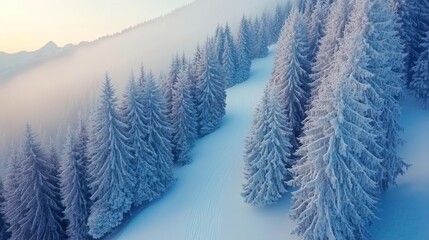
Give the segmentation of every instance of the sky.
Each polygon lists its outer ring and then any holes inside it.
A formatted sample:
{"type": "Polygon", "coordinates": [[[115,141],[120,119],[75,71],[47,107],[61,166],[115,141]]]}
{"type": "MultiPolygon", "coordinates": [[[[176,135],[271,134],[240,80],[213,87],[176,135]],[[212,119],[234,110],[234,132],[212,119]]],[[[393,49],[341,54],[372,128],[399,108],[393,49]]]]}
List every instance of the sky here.
{"type": "Polygon", "coordinates": [[[48,42],[53,40],[58,46],[63,46],[69,43],[76,44],[82,41],[89,41],[97,39],[99,37],[118,32],[126,28],[167,13],[179,7],[191,2],[193,0],[74,0],[45,0],[41,1],[27,0],[0,0],[0,51],[11,53],[22,51],[33,51],[40,48],[48,42]]]}

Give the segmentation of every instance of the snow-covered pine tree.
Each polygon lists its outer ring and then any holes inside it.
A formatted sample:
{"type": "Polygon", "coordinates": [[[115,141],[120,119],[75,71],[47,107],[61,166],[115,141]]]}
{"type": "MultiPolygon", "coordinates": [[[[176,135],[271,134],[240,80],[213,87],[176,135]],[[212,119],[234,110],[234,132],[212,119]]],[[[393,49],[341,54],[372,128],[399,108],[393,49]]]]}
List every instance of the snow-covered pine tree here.
{"type": "Polygon", "coordinates": [[[280,89],[282,93],[282,103],[288,115],[288,126],[293,129],[294,134],[290,141],[294,150],[298,147],[298,143],[297,139],[301,132],[302,124],[305,117],[305,112],[309,97],[309,63],[307,57],[308,53],[307,32],[306,25],[301,14],[299,13],[297,8],[293,8],[282,30],[279,40],[277,54],[275,60],[274,67],[271,79],[269,83],[272,87],[280,89]]]}
{"type": "Polygon", "coordinates": [[[84,167],[83,176],[84,180],[81,183],[81,187],[85,193],[87,203],[88,213],[91,204],[90,199],[91,194],[90,193],[88,183],[88,167],[89,163],[88,156],[88,143],[89,139],[87,127],[84,119],[81,114],[79,114],[76,129],[74,133],[75,140],[74,144],[75,150],[75,154],[76,162],[78,162],[84,167]]]}
{"type": "Polygon", "coordinates": [[[243,82],[248,79],[250,74],[251,60],[251,41],[250,37],[251,37],[249,22],[247,18],[243,16],[239,28],[238,36],[237,41],[237,61],[236,68],[237,66],[236,75],[236,82],[239,83],[243,82]]]}
{"type": "MultiPolygon", "coordinates": [[[[215,36],[214,35],[215,48],[215,52],[216,58],[221,65],[222,63],[222,57],[224,50],[224,45],[225,37],[224,28],[220,25],[218,25],[216,29],[215,36]]],[[[180,74],[180,69],[179,72],[180,74]]]]}
{"type": "Polygon", "coordinates": [[[317,0],[313,10],[310,16],[309,23],[309,41],[310,54],[309,58],[312,63],[314,59],[319,48],[319,41],[324,34],[325,30],[326,21],[328,20],[327,17],[329,10],[330,5],[329,0],[317,0]]]}
{"type": "Polygon", "coordinates": [[[25,132],[25,138],[22,147],[21,163],[18,188],[15,190],[19,194],[21,205],[21,210],[18,214],[19,218],[18,222],[19,226],[12,234],[17,239],[43,239],[50,240],[64,239],[64,231],[62,228],[61,209],[61,203],[57,201],[60,197],[60,191],[54,183],[58,181],[57,176],[53,175],[54,169],[53,163],[49,161],[47,154],[38,141],[30,126],[28,125],[25,132]]]}
{"type": "Polygon", "coordinates": [[[304,239],[312,240],[317,239],[369,239],[368,225],[374,218],[376,209],[377,197],[379,190],[377,180],[381,167],[381,160],[380,156],[383,149],[377,142],[377,138],[381,133],[374,128],[375,120],[367,116],[378,110],[371,107],[377,102],[373,100],[375,89],[366,81],[372,76],[366,69],[369,61],[365,51],[361,51],[364,44],[362,35],[364,26],[369,22],[367,16],[371,5],[369,1],[356,1],[352,14],[350,23],[346,27],[346,33],[334,58],[335,62],[328,81],[321,83],[318,94],[314,97],[312,106],[308,111],[301,140],[302,144],[297,153],[301,158],[291,169],[295,177],[290,183],[299,187],[293,194],[292,218],[297,222],[297,227],[294,232],[304,239]]]}
{"type": "Polygon", "coordinates": [[[338,49],[339,43],[342,38],[344,34],[344,30],[350,14],[351,0],[337,0],[330,6],[329,14],[327,18],[326,29],[326,33],[321,39],[319,43],[319,48],[317,52],[315,61],[312,67],[312,72],[311,76],[312,80],[312,95],[314,96],[317,92],[318,87],[326,78],[332,66],[333,62],[333,57],[338,49]]]}
{"type": "Polygon", "coordinates": [[[145,69],[143,65],[141,65],[140,70],[140,74],[137,80],[136,84],[140,86],[144,86],[145,85],[146,77],[145,69]]]}
{"type": "Polygon", "coordinates": [[[62,204],[61,188],[60,183],[61,182],[60,169],[61,164],[60,163],[60,158],[56,149],[56,147],[52,138],[50,138],[49,143],[47,147],[47,156],[48,160],[52,165],[52,171],[49,176],[52,176],[50,180],[54,187],[59,193],[60,194],[56,195],[57,199],[54,201],[60,203],[61,208],[59,212],[62,222],[63,229],[66,229],[67,224],[63,221],[64,217],[64,207],[62,204]]]}
{"type": "Polygon", "coordinates": [[[180,69],[181,63],[181,61],[178,54],[175,54],[172,58],[170,66],[168,75],[164,82],[163,81],[161,87],[166,99],[168,108],[168,114],[171,115],[172,109],[172,90],[174,85],[177,80],[180,69]]]}
{"type": "Polygon", "coordinates": [[[24,212],[24,207],[25,206],[21,205],[20,194],[17,190],[21,181],[21,150],[11,146],[12,152],[8,160],[8,169],[4,186],[4,193],[3,195],[5,199],[4,203],[2,205],[2,210],[4,218],[6,223],[7,231],[9,235],[11,240],[19,240],[18,234],[18,230],[20,226],[19,220],[24,212]]]}
{"type": "Polygon", "coordinates": [[[66,233],[69,239],[77,240],[82,239],[89,239],[87,223],[89,213],[89,208],[87,196],[88,196],[88,190],[86,182],[86,164],[79,151],[80,151],[78,144],[81,140],[75,137],[69,127],[64,148],[60,169],[62,202],[64,207],[64,218],[67,223],[66,233]]]}
{"type": "Polygon", "coordinates": [[[183,65],[179,73],[178,80],[175,85],[173,91],[172,113],[173,147],[174,161],[182,165],[188,164],[191,160],[189,154],[190,149],[197,136],[197,122],[196,107],[194,104],[192,93],[192,84],[188,65],[183,65]]]}
{"type": "Polygon", "coordinates": [[[207,135],[217,129],[220,125],[221,118],[225,115],[226,99],[226,85],[225,81],[222,77],[220,65],[217,62],[213,50],[213,43],[208,39],[201,60],[199,69],[200,71],[198,76],[196,92],[196,98],[197,104],[196,104],[198,124],[198,135],[201,136],[207,135]]]}
{"type": "Polygon", "coordinates": [[[273,20],[272,18],[271,35],[270,44],[273,44],[277,42],[279,38],[281,31],[282,28],[285,22],[287,15],[287,10],[279,4],[277,4],[274,15],[273,20]]]}
{"type": "Polygon", "coordinates": [[[250,137],[246,140],[245,161],[245,171],[246,182],[243,187],[244,191],[242,195],[247,203],[258,206],[262,206],[269,205],[277,201],[286,191],[286,181],[290,179],[290,175],[287,169],[292,163],[292,145],[288,142],[294,132],[288,126],[288,118],[281,102],[282,96],[278,89],[273,88],[265,90],[264,95],[254,119],[250,137]]]}
{"type": "Polygon", "coordinates": [[[259,41],[261,46],[259,50],[259,57],[262,58],[266,57],[268,54],[268,47],[271,43],[271,32],[272,24],[270,15],[266,12],[265,11],[262,15],[261,20],[261,24],[260,39],[259,41]]]}
{"type": "MultiPolygon", "coordinates": [[[[6,224],[3,212],[2,210],[0,213],[0,240],[6,240],[7,238],[6,228],[6,224]]],[[[0,180],[0,206],[4,206],[5,201],[4,194],[4,188],[3,181],[0,180]]]]}
{"type": "Polygon", "coordinates": [[[227,22],[224,31],[224,37],[225,35],[224,44],[224,49],[221,61],[224,72],[225,81],[227,85],[225,86],[229,87],[235,85],[236,81],[236,72],[237,56],[233,37],[229,26],[227,22]]]}
{"type": "Polygon", "coordinates": [[[424,100],[425,107],[427,107],[427,104],[429,96],[429,32],[427,30],[426,35],[421,44],[421,49],[424,49],[420,54],[415,65],[412,69],[413,73],[413,79],[410,84],[410,88],[416,95],[424,100]]]}
{"type": "Polygon", "coordinates": [[[250,38],[250,53],[251,59],[254,59],[258,57],[259,53],[259,35],[261,27],[261,22],[258,16],[254,17],[256,18],[249,18],[249,26],[250,32],[249,30],[250,35],[249,40],[250,38]]]}
{"type": "Polygon", "coordinates": [[[382,162],[383,168],[378,180],[381,191],[385,191],[389,186],[394,184],[397,176],[404,173],[407,166],[397,154],[397,147],[402,141],[399,135],[401,130],[398,121],[401,112],[399,100],[403,93],[405,72],[404,66],[405,60],[404,48],[398,30],[401,26],[397,23],[398,18],[393,10],[388,3],[389,0],[375,0],[371,5],[368,16],[368,23],[363,37],[365,42],[363,50],[367,53],[369,62],[367,67],[368,71],[372,73],[372,77],[366,80],[374,89],[376,93],[381,100],[374,102],[375,106],[379,108],[381,113],[375,124],[374,128],[379,128],[383,135],[378,136],[379,144],[383,147],[382,162]]]}
{"type": "Polygon", "coordinates": [[[257,39],[256,57],[260,58],[264,58],[268,55],[269,37],[270,22],[267,14],[263,14],[263,15],[261,19],[261,24],[259,28],[259,31],[256,33],[257,39]]]}
{"type": "Polygon", "coordinates": [[[107,73],[100,98],[96,109],[91,117],[91,121],[88,148],[89,163],[88,168],[89,185],[91,193],[91,198],[92,204],[88,221],[89,233],[92,237],[97,239],[103,236],[121,223],[124,214],[130,210],[133,198],[133,191],[135,184],[135,175],[131,165],[132,159],[131,149],[127,135],[127,131],[128,127],[123,118],[119,113],[114,89],[107,73]]]}
{"type": "Polygon", "coordinates": [[[402,36],[405,41],[406,45],[407,59],[406,57],[407,71],[407,84],[408,86],[413,79],[413,73],[412,69],[415,65],[421,52],[425,50],[421,44],[424,38],[427,31],[429,31],[429,0],[407,0],[400,3],[404,4],[401,7],[404,13],[402,20],[403,28],[403,32],[402,36]]]}
{"type": "Polygon", "coordinates": [[[143,87],[142,96],[142,104],[145,110],[144,117],[145,134],[143,138],[145,140],[147,147],[143,148],[141,154],[146,160],[145,164],[146,170],[139,174],[146,174],[139,177],[142,180],[147,180],[147,195],[145,201],[151,201],[157,198],[169,188],[173,182],[173,176],[172,167],[173,163],[172,144],[172,131],[169,118],[168,117],[168,111],[166,107],[166,101],[158,84],[156,84],[152,73],[150,72],[146,78],[146,83],[143,87]]]}
{"type": "Polygon", "coordinates": [[[145,155],[148,147],[147,145],[146,138],[149,130],[146,125],[147,120],[146,117],[146,107],[143,102],[143,89],[146,83],[146,77],[142,71],[140,79],[145,79],[144,81],[136,82],[133,75],[131,77],[124,95],[124,102],[121,111],[128,126],[129,126],[128,133],[129,141],[132,151],[133,156],[132,159],[132,164],[136,179],[136,184],[134,188],[133,204],[137,206],[151,199],[151,194],[148,185],[148,172],[150,167],[152,172],[156,171],[153,166],[149,166],[145,155]]]}

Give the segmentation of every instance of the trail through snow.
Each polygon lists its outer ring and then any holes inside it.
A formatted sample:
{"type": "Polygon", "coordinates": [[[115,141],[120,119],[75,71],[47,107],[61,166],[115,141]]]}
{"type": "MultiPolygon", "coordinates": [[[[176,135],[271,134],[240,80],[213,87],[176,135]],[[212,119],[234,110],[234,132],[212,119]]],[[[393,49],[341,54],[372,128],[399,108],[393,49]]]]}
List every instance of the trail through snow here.
{"type": "MultiPolygon", "coordinates": [[[[147,239],[154,240],[291,240],[299,239],[291,233],[296,225],[289,219],[290,193],[286,195],[278,204],[263,208],[256,208],[245,204],[240,194],[244,180],[243,169],[244,140],[249,133],[254,112],[260,100],[272,70],[275,48],[271,48],[269,57],[252,61],[251,79],[227,90],[227,112],[220,129],[198,141],[192,151],[193,162],[189,165],[176,170],[177,182],[162,198],[150,204],[139,212],[123,229],[110,237],[114,239],[131,240],[147,239]]],[[[370,227],[374,240],[425,240],[429,238],[429,110],[420,109],[421,104],[415,101],[412,97],[408,97],[404,104],[403,116],[400,121],[404,129],[403,135],[406,142],[400,151],[405,161],[412,165],[405,175],[399,178],[397,187],[391,189],[381,197],[379,219],[370,227]]]]}
{"type": "Polygon", "coordinates": [[[116,239],[127,240],[145,239],[156,240],[172,239],[177,240],[236,240],[240,239],[253,240],[272,240],[297,239],[289,234],[294,226],[289,217],[290,197],[286,197],[279,203],[273,206],[265,208],[256,208],[245,204],[241,195],[244,179],[243,170],[244,164],[243,159],[244,141],[249,132],[252,119],[257,105],[262,97],[263,91],[271,73],[275,49],[271,47],[269,56],[263,59],[258,59],[252,62],[251,79],[227,90],[227,102],[226,115],[223,120],[221,128],[209,135],[197,141],[192,151],[193,163],[176,171],[177,181],[167,194],[155,202],[150,204],[131,220],[125,228],[115,236],[116,239]]]}

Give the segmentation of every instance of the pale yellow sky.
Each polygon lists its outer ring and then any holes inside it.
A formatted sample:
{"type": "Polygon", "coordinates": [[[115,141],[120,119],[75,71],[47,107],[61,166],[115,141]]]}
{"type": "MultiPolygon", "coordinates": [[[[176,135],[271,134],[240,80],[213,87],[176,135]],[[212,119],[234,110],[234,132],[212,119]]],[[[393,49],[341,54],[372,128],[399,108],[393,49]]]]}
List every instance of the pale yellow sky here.
{"type": "Polygon", "coordinates": [[[40,1],[34,0],[0,0],[0,51],[11,53],[24,50],[31,51],[38,49],[49,41],[54,41],[58,46],[63,46],[69,43],[77,44],[82,41],[90,41],[102,36],[120,31],[128,27],[169,12],[176,8],[193,1],[191,0],[44,0],[40,1]]]}

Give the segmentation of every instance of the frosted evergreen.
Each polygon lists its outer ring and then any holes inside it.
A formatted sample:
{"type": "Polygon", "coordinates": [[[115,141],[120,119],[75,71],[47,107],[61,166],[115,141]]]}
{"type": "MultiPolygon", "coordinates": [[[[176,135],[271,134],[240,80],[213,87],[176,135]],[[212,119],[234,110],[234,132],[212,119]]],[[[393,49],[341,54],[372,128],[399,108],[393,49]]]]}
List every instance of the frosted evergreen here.
{"type": "Polygon", "coordinates": [[[4,219],[6,223],[7,231],[10,236],[10,239],[18,239],[17,233],[19,228],[19,220],[24,210],[21,204],[19,192],[15,191],[18,189],[20,183],[21,169],[21,162],[20,162],[22,158],[20,154],[21,153],[16,147],[12,147],[12,152],[8,160],[8,166],[6,178],[4,184],[4,188],[3,193],[4,201],[2,204],[2,211],[4,219]]]}
{"type": "Polygon", "coordinates": [[[284,25],[287,16],[286,9],[279,4],[277,4],[274,16],[272,20],[271,31],[271,39],[270,43],[272,44],[277,42],[280,36],[281,30],[284,25]]]}
{"type": "Polygon", "coordinates": [[[192,93],[192,84],[188,65],[183,65],[179,74],[178,80],[174,86],[173,93],[172,111],[173,146],[174,159],[178,164],[184,165],[190,163],[191,160],[189,154],[190,149],[197,136],[197,122],[196,107],[194,104],[192,93]]]}
{"type": "Polygon", "coordinates": [[[398,121],[401,111],[399,100],[403,94],[405,73],[404,65],[405,61],[404,47],[398,31],[399,27],[398,19],[386,0],[377,0],[372,3],[368,16],[369,21],[364,36],[365,46],[364,50],[368,56],[369,61],[367,68],[373,75],[368,81],[374,89],[376,93],[381,100],[376,100],[373,107],[378,107],[381,113],[377,120],[378,124],[374,125],[374,129],[379,128],[383,135],[379,137],[379,143],[384,149],[382,155],[383,160],[382,164],[383,168],[379,180],[380,190],[385,191],[390,185],[394,185],[397,177],[405,172],[406,165],[397,154],[397,148],[402,142],[399,134],[401,130],[398,121]]]}
{"type": "Polygon", "coordinates": [[[413,73],[412,68],[415,66],[421,52],[425,50],[421,44],[421,43],[425,37],[426,32],[429,31],[429,0],[408,0],[399,2],[400,6],[399,7],[403,12],[403,16],[402,20],[403,26],[403,39],[405,39],[407,56],[406,60],[408,76],[407,83],[409,84],[413,79],[413,73]]]}
{"type": "MultiPolygon", "coordinates": [[[[215,36],[214,35],[215,47],[215,52],[216,58],[221,65],[222,63],[222,56],[224,51],[225,39],[225,34],[224,30],[222,26],[218,25],[216,29],[215,36]]],[[[180,73],[180,70],[179,71],[180,73]]]]}
{"type": "Polygon", "coordinates": [[[232,36],[230,28],[228,24],[226,24],[224,32],[224,45],[223,49],[224,49],[221,60],[221,63],[224,71],[225,81],[228,87],[235,85],[236,81],[237,56],[236,50],[235,48],[233,36],[232,36]]]}
{"type": "Polygon", "coordinates": [[[225,115],[226,99],[226,91],[225,93],[226,83],[222,77],[220,65],[216,61],[213,51],[212,43],[208,41],[199,65],[199,70],[197,82],[196,97],[197,105],[198,135],[203,136],[208,134],[219,128],[221,119],[225,115]]]}
{"type": "Polygon", "coordinates": [[[306,26],[301,15],[295,7],[291,12],[282,30],[278,45],[278,50],[276,55],[272,77],[269,84],[273,87],[278,88],[282,95],[282,105],[285,109],[288,115],[289,127],[293,129],[294,135],[290,140],[295,150],[298,146],[298,142],[296,138],[300,135],[303,121],[305,117],[306,104],[308,103],[309,95],[309,63],[307,57],[308,53],[307,32],[306,26]]]}
{"type": "MultiPolygon", "coordinates": [[[[6,225],[5,218],[2,210],[0,213],[0,239],[3,240],[7,239],[6,225]]],[[[3,181],[0,181],[0,206],[4,206],[5,200],[4,195],[5,193],[4,188],[3,181]]]]}
{"type": "Polygon", "coordinates": [[[340,39],[342,39],[344,35],[344,30],[350,14],[351,0],[337,0],[330,6],[329,14],[327,18],[326,27],[326,33],[321,39],[319,43],[319,48],[316,55],[315,62],[312,67],[312,73],[311,77],[313,81],[312,84],[312,95],[316,94],[318,86],[325,80],[329,72],[332,67],[333,61],[333,57],[339,46],[340,39]]]}
{"type": "Polygon", "coordinates": [[[292,169],[295,177],[291,183],[300,187],[293,194],[292,218],[298,223],[295,233],[306,239],[369,239],[368,226],[375,217],[376,206],[379,189],[377,180],[380,173],[382,160],[381,156],[383,147],[378,144],[377,138],[382,135],[378,128],[374,128],[375,121],[373,117],[378,109],[374,104],[377,103],[376,92],[370,83],[372,75],[366,69],[369,62],[367,53],[361,50],[364,44],[363,39],[363,30],[368,23],[368,15],[371,5],[368,1],[360,1],[355,3],[350,23],[346,26],[346,34],[335,57],[335,70],[330,71],[330,80],[322,83],[318,94],[314,99],[305,122],[303,135],[301,139],[302,145],[297,154],[302,157],[292,169]]]}
{"type": "Polygon", "coordinates": [[[132,161],[132,153],[129,144],[129,140],[126,136],[128,127],[123,118],[118,112],[117,101],[111,81],[107,75],[106,76],[101,95],[96,108],[92,116],[89,136],[88,149],[89,164],[88,168],[89,184],[92,204],[88,221],[89,230],[89,234],[96,239],[100,238],[120,224],[123,218],[123,214],[129,211],[133,200],[133,192],[135,185],[135,178],[133,169],[131,165],[132,161]]]}
{"type": "Polygon", "coordinates": [[[167,78],[162,83],[162,90],[165,96],[167,102],[168,110],[168,114],[171,115],[172,109],[172,98],[173,94],[172,90],[174,85],[177,81],[181,65],[181,61],[178,55],[179,54],[175,54],[172,58],[167,78]]]}
{"type": "Polygon", "coordinates": [[[81,155],[82,147],[84,147],[79,145],[86,139],[80,139],[81,135],[74,135],[69,128],[64,147],[60,170],[62,203],[65,208],[64,211],[64,218],[67,223],[66,233],[69,239],[89,239],[87,221],[89,214],[88,193],[88,189],[86,181],[86,166],[85,157],[81,155]]]}
{"type": "Polygon", "coordinates": [[[286,191],[286,181],[290,179],[290,175],[287,169],[292,163],[292,153],[291,155],[292,146],[288,141],[293,133],[291,129],[287,127],[288,121],[286,113],[284,109],[281,105],[281,95],[276,89],[266,90],[262,101],[259,106],[253,122],[251,135],[247,138],[245,152],[245,174],[246,182],[243,187],[244,191],[242,195],[247,203],[258,206],[270,205],[280,199],[286,191]]]}
{"type": "Polygon", "coordinates": [[[30,126],[27,126],[25,137],[22,147],[22,154],[19,155],[21,165],[20,166],[19,182],[18,187],[15,191],[18,192],[20,204],[18,215],[18,227],[12,231],[12,239],[38,239],[55,240],[64,238],[64,232],[62,228],[61,215],[62,208],[58,200],[60,197],[60,192],[56,185],[58,181],[58,177],[54,175],[53,163],[48,160],[48,155],[36,138],[30,126]]]}
{"type": "Polygon", "coordinates": [[[325,32],[325,27],[329,10],[330,5],[329,0],[317,0],[313,10],[310,16],[309,23],[309,36],[310,58],[312,62],[319,48],[319,41],[325,32]]]}
{"type": "Polygon", "coordinates": [[[243,82],[249,78],[250,72],[252,52],[251,51],[251,39],[250,27],[248,19],[243,16],[243,17],[240,23],[238,35],[237,40],[237,55],[238,55],[236,67],[237,67],[236,74],[236,79],[237,83],[243,82]]]}
{"type": "Polygon", "coordinates": [[[168,115],[168,111],[166,107],[166,101],[159,86],[155,82],[153,75],[150,72],[147,77],[146,83],[143,87],[142,98],[142,104],[144,107],[143,117],[144,121],[144,134],[143,139],[146,143],[147,147],[141,147],[141,155],[145,159],[145,163],[146,172],[143,166],[141,170],[145,172],[140,172],[140,181],[146,181],[147,187],[147,197],[143,201],[151,201],[159,197],[170,187],[173,182],[173,177],[172,166],[173,162],[172,145],[172,131],[168,115]]]}
{"type": "Polygon", "coordinates": [[[426,108],[429,96],[429,30],[426,35],[421,44],[421,48],[424,49],[420,54],[418,59],[415,65],[412,70],[413,72],[413,79],[410,85],[411,90],[415,93],[415,95],[423,99],[426,108]]]}

